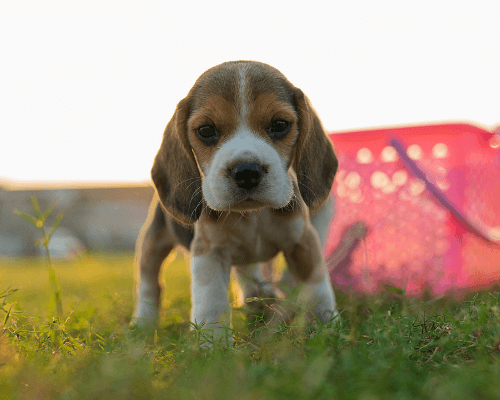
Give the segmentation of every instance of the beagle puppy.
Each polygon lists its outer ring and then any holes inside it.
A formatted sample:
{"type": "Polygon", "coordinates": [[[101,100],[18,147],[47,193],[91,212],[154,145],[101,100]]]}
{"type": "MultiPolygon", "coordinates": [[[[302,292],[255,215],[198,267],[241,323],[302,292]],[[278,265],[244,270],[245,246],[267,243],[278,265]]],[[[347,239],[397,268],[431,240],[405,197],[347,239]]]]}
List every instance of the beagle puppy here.
{"type": "Polygon", "coordinates": [[[231,267],[235,268],[247,298],[271,293],[262,275],[261,265],[283,252],[288,268],[287,279],[301,286],[299,299],[324,323],[337,315],[335,299],[322,251],[335,206],[330,193],[338,163],[332,145],[307,97],[275,68],[259,62],[238,61],[223,63],[208,70],[200,76],[185,98],[181,100],[165,130],[160,148],[155,158],[151,173],[156,192],[136,246],[137,302],[133,320],[140,324],[157,320],[161,290],[159,272],[163,261],[177,244],[191,251],[191,322],[211,327],[216,335],[222,335],[230,322],[230,307],[228,292],[231,267]]]}

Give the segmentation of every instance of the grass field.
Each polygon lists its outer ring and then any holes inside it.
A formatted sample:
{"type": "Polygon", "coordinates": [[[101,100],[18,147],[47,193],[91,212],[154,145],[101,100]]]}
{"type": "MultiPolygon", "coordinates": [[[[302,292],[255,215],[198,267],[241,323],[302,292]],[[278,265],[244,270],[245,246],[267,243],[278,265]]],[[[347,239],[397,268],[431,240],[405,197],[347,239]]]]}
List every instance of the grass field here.
{"type": "Polygon", "coordinates": [[[61,289],[63,306],[63,319],[58,319],[46,267],[43,259],[0,260],[0,306],[0,323],[4,325],[0,337],[0,398],[17,399],[352,399],[500,399],[500,295],[495,291],[472,294],[462,299],[410,299],[395,288],[375,296],[362,296],[337,291],[337,300],[342,313],[342,322],[334,326],[300,326],[299,322],[275,326],[258,323],[246,308],[234,308],[233,313],[235,344],[216,343],[210,351],[200,346],[200,331],[189,329],[189,276],[183,256],[179,254],[163,273],[166,287],[159,330],[150,332],[128,328],[133,306],[133,271],[131,254],[94,254],[78,260],[53,262],[61,289]],[[4,298],[8,286],[20,289],[4,298]]]}

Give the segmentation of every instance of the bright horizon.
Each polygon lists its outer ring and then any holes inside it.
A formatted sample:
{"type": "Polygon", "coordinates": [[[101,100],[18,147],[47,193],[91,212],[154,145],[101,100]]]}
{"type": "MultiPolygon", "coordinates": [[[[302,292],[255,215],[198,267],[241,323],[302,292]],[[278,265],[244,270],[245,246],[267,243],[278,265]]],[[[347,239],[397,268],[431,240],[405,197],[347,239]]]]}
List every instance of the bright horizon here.
{"type": "Polygon", "coordinates": [[[105,3],[56,6],[44,4],[1,7],[2,125],[0,152],[0,183],[53,183],[71,185],[80,182],[135,183],[148,181],[150,169],[166,124],[173,114],[176,103],[185,96],[199,75],[209,68],[222,62],[241,59],[265,62],[277,68],[307,94],[328,132],[360,130],[386,126],[465,122],[490,130],[500,124],[500,2],[462,4],[435,2],[429,4],[333,3],[326,7],[312,4],[295,6],[288,2],[253,2],[249,5],[211,2],[206,4],[117,6],[105,3]]]}

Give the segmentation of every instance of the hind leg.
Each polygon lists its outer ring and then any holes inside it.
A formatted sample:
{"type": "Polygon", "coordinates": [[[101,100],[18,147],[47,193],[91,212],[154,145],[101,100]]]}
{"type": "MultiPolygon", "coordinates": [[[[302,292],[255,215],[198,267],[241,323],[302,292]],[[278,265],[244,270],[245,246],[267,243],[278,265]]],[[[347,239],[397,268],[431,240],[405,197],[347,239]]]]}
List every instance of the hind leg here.
{"type": "Polygon", "coordinates": [[[279,304],[279,300],[284,297],[281,292],[277,289],[276,285],[272,280],[272,275],[273,259],[266,262],[251,264],[247,266],[240,266],[235,268],[236,277],[243,292],[243,298],[245,301],[245,308],[247,313],[248,323],[260,326],[264,320],[268,323],[271,321],[277,321],[281,319],[279,315],[276,315],[276,304],[279,304]],[[267,268],[267,274],[263,272],[267,268]]]}
{"type": "Polygon", "coordinates": [[[163,262],[175,245],[175,241],[166,223],[165,217],[157,199],[154,199],[150,207],[147,219],[142,228],[136,245],[135,264],[137,292],[136,306],[131,323],[139,325],[153,324],[157,323],[161,297],[161,288],[159,280],[160,269],[163,262]]]}
{"type": "Polygon", "coordinates": [[[236,275],[243,292],[244,299],[255,297],[269,298],[270,297],[275,298],[277,295],[273,284],[270,280],[265,278],[263,272],[263,268],[271,269],[272,265],[272,260],[266,263],[257,263],[235,268],[236,275]]]}

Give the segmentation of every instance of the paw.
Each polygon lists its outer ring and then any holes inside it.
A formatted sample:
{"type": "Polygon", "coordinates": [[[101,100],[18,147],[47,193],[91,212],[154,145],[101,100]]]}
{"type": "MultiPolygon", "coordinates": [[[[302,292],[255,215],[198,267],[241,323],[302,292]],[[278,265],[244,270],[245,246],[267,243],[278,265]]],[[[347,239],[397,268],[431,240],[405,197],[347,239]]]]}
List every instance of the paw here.
{"type": "Polygon", "coordinates": [[[332,322],[335,324],[340,321],[340,315],[336,309],[332,309],[334,310],[324,310],[319,312],[316,316],[321,323],[325,325],[332,322]]]}
{"type": "Polygon", "coordinates": [[[203,323],[199,325],[190,321],[191,326],[191,330],[195,335],[198,344],[201,348],[212,349],[216,343],[223,346],[233,345],[235,341],[232,329],[227,322],[223,324],[219,323],[208,323],[210,324],[203,323]]]}
{"type": "Polygon", "coordinates": [[[151,303],[143,302],[139,302],[131,320],[130,325],[132,327],[138,327],[157,326],[158,322],[158,307],[151,303]]]}

